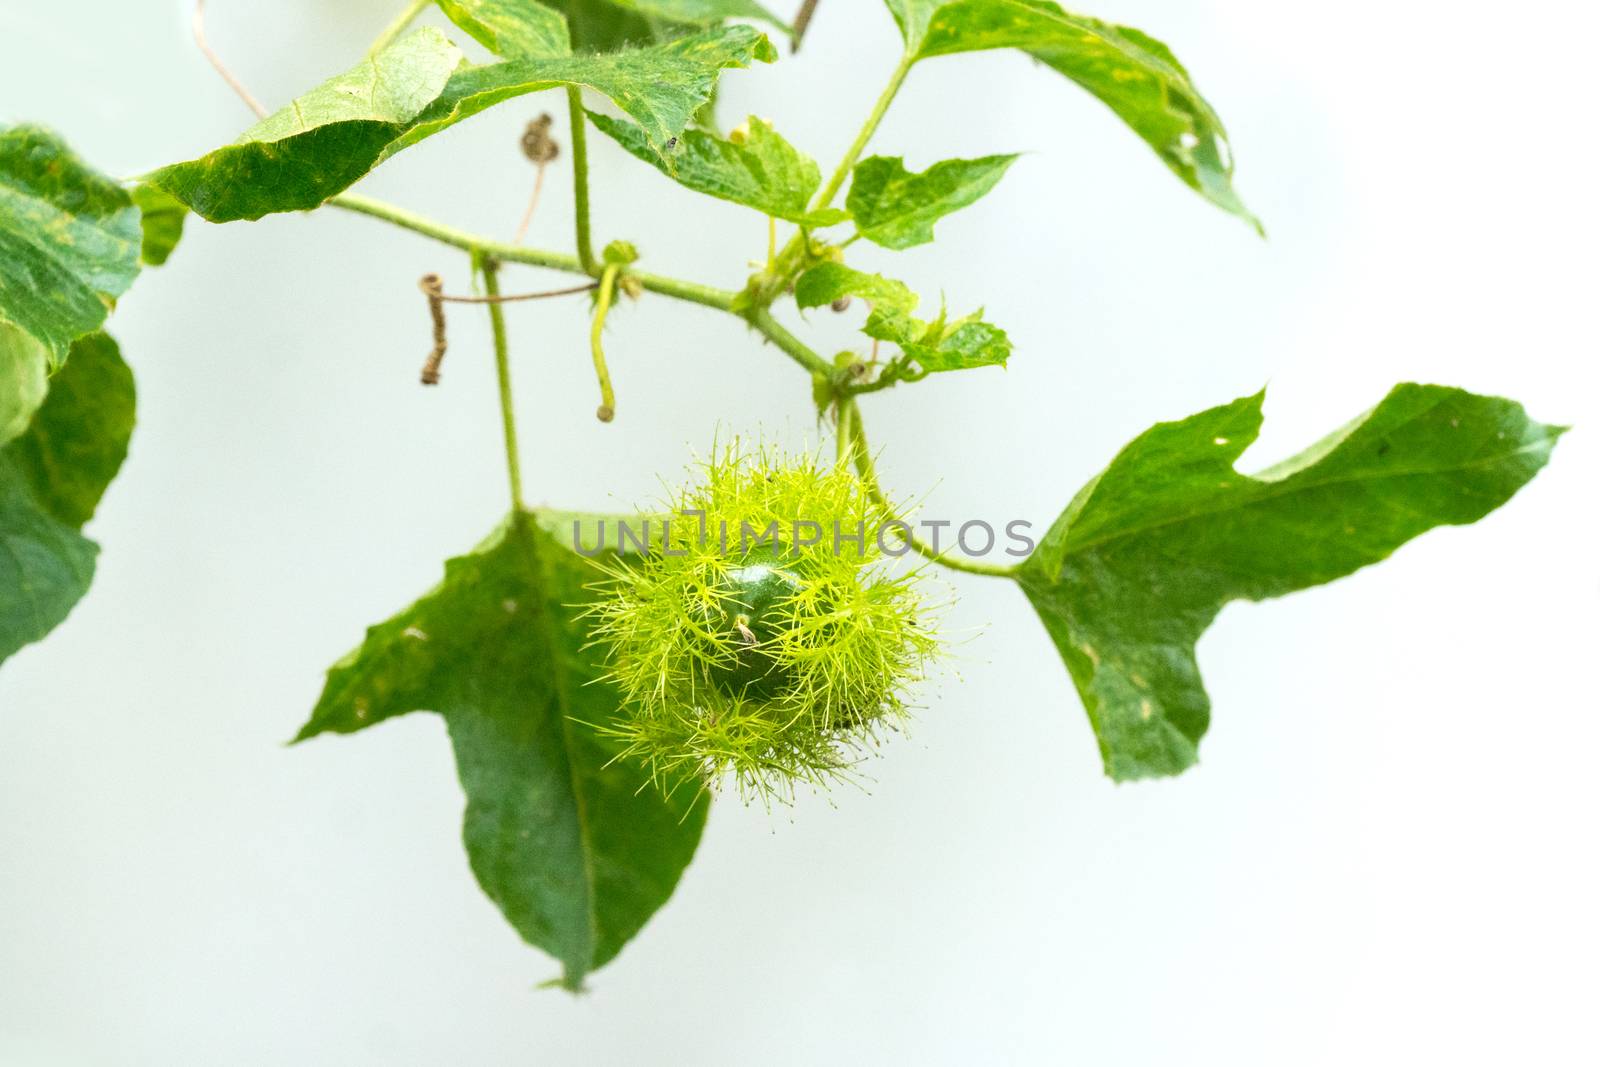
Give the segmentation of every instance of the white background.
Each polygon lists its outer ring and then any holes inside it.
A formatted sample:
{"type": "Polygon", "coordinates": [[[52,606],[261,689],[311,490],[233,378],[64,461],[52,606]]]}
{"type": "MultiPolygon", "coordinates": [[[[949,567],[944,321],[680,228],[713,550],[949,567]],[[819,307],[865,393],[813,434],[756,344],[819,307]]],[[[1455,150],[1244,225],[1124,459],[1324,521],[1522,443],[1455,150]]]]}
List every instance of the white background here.
{"type": "MultiPolygon", "coordinates": [[[[916,70],[873,147],[919,168],[945,157],[1027,152],[993,196],[939,225],[939,244],[898,255],[862,246],[851,255],[963,310],[981,303],[1018,343],[1012,367],[927,381],[865,404],[886,481],[941,515],[1047,522],[1129,436],[1270,383],[1265,435],[1245,465],[1266,465],[1348,420],[1401,379],[1437,381],[1522,399],[1539,419],[1578,424],[1536,483],[1478,527],[1435,531],[1353,579],[1267,605],[1229,607],[1199,648],[1216,713],[1200,767],[1177,781],[1116,787],[1101,777],[1092,737],[1057,656],[1015,588],[958,578],[959,674],[930,689],[913,734],[871,765],[871,793],[837,792],[774,815],[721,803],[676,897],[580,1000],[532,988],[556,968],[520,942],[474,885],[458,841],[461,798],[441,721],[417,714],[358,737],[284,748],[320,689],[321,671],[499,521],[505,495],[485,328],[459,313],[442,389],[413,384],[429,338],[415,279],[436,269],[458,290],[469,280],[459,255],[365,219],[329,213],[191,231],[171,266],[142,278],[113,321],[143,391],[133,454],[91,529],[106,548],[94,590],[65,627],[0,670],[0,1065],[1084,1063],[1097,1064],[1595,1063],[1597,723],[1596,433],[1594,11],[1574,2],[1285,4],[1274,0],[1106,0],[1095,12],[1145,28],[1171,43],[1231,127],[1243,195],[1270,227],[1268,243],[1190,193],[1095,100],[1013,53],[939,59],[916,70]]],[[[598,426],[580,303],[520,307],[511,317],[531,495],[563,506],[607,508],[650,499],[720,427],[801,445],[815,436],[806,378],[729,317],[652,297],[618,312],[610,336],[621,416],[598,426]]],[[[50,123],[101,168],[129,176],[231,140],[249,119],[191,48],[179,2],[6,1],[0,9],[0,118],[50,123]]],[[[800,58],[725,79],[723,121],[758,112],[828,164],[841,153],[893,65],[897,35],[876,2],[825,0],[800,58]]],[[[594,195],[599,236],[635,239],[651,268],[736,288],[765,239],[758,217],[684,192],[598,138],[594,195]]],[[[520,101],[405,153],[362,189],[484,233],[509,234],[530,182],[516,136],[550,97],[520,101]]],[[[260,96],[275,104],[350,64],[399,0],[213,0],[212,39],[260,96]]],[[[570,185],[555,171],[532,241],[567,248],[570,185]]],[[[805,331],[826,352],[852,343],[851,323],[820,314],[805,331]]],[[[511,288],[556,280],[519,269],[511,288]]]]}

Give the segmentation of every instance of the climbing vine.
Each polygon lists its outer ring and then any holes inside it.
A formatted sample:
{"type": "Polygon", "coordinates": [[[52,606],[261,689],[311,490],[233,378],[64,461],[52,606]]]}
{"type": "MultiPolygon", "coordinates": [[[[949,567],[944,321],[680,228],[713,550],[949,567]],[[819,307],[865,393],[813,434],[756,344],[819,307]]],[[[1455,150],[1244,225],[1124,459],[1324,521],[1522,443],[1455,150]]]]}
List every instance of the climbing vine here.
{"type": "Polygon", "coordinates": [[[1223,123],[1170,50],[1151,36],[1035,0],[884,0],[903,43],[845,156],[828,172],[782,135],[783,116],[721,124],[714,97],[723,72],[779,61],[781,43],[797,51],[819,3],[806,0],[790,24],[754,0],[416,0],[405,5],[352,67],[269,112],[208,45],[198,4],[196,43],[258,121],[233,143],[124,182],[100,174],[53,132],[29,125],[0,126],[0,661],[48,635],[90,589],[97,548],[82,532],[120,466],[134,427],[134,379],[105,323],[140,274],[168,261],[192,217],[223,224],[288,212],[344,210],[408,231],[460,260],[404,298],[417,317],[421,385],[447,388],[451,354],[450,321],[462,313],[489,317],[501,407],[509,509],[482,544],[446,564],[441,584],[383,623],[333,668],[298,740],[357,732],[416,710],[445,718],[467,800],[464,840],[475,877],[523,938],[558,959],[570,990],[615,956],[676,889],[716,796],[782,803],[797,788],[829,788],[898,729],[940,647],[938,599],[925,583],[931,570],[1015,583],[1037,612],[1084,707],[1108,777],[1121,781],[1178,774],[1194,764],[1211,715],[1194,645],[1226,603],[1277,597],[1349,575],[1437,525],[1472,523],[1507,501],[1545,465],[1562,429],[1532,421],[1517,403],[1438,385],[1403,384],[1300,456],[1249,476],[1234,467],[1263,421],[1259,393],[1154,426],[1117,451],[1047,529],[918,523],[876,473],[864,398],[911,388],[930,375],[988,373],[1013,358],[1013,342],[968,293],[932,303],[899,281],[850,265],[857,241],[896,251],[934,242],[938,221],[996,192],[1019,157],[1007,152],[910,168],[902,155],[868,155],[911,70],[947,55],[993,49],[1020,51],[1099,99],[1181,183],[1246,226],[1261,228],[1234,188],[1233,152],[1223,123]],[[544,315],[587,315],[593,364],[600,422],[627,418],[605,355],[607,316],[619,301],[679,300],[734,317],[796,366],[833,446],[826,453],[792,453],[770,442],[719,442],[682,490],[629,516],[529,509],[519,452],[506,304],[540,300],[544,315]],[[529,123],[515,166],[533,166],[527,203],[511,238],[476,234],[350,190],[373,169],[486,110],[548,90],[563,104],[529,123]],[[641,163],[640,183],[667,181],[747,208],[767,221],[766,255],[738,287],[723,288],[650,271],[647,234],[622,235],[595,249],[587,138],[608,137],[641,163]],[[779,322],[773,310],[791,301],[800,312],[853,315],[862,337],[852,350],[825,356],[779,322]],[[525,244],[546,183],[570,179],[575,203],[569,250],[525,244]],[[521,265],[569,272],[574,284],[531,291],[509,280],[521,265]]]}

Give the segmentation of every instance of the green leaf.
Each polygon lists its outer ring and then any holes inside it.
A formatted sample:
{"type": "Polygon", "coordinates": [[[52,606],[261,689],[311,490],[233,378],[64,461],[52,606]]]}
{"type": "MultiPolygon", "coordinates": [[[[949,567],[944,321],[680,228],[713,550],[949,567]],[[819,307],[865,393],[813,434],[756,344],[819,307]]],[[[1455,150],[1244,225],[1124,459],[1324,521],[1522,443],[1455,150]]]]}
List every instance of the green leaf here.
{"type": "Polygon", "coordinates": [[[99,547],[79,534],[123,462],[133,427],[135,398],[132,376],[110,337],[96,332],[75,342],[65,366],[58,372],[27,430],[0,451],[0,662],[59,625],[88,590],[99,547]]]}
{"type": "Polygon", "coordinates": [[[902,282],[855,270],[839,263],[828,262],[809,269],[797,279],[794,291],[797,306],[803,310],[830,304],[844,297],[857,297],[869,302],[877,309],[909,313],[915,310],[921,299],[902,282]]]}
{"type": "Polygon", "coordinates": [[[671,142],[685,131],[697,109],[710,97],[722,70],[776,60],[777,52],[764,35],[746,26],[734,26],[683,37],[645,49],[615,54],[516,61],[463,69],[451,78],[444,91],[384,153],[384,158],[498,103],[533,92],[568,85],[581,85],[602,93],[639,124],[653,150],[665,156],[671,142]]]}
{"type": "Polygon", "coordinates": [[[1047,0],[885,0],[903,31],[908,56],[915,60],[966,52],[1017,47],[1080,85],[1112,109],[1136,133],[1151,146],[1174,173],[1213,203],[1261,228],[1232,188],[1233,156],[1222,122],[1168,47],[1138,30],[1067,12],[1047,0]]]}
{"type": "Polygon", "coordinates": [[[902,350],[926,372],[935,373],[991,366],[1005,366],[1013,348],[1006,333],[994,325],[981,321],[979,312],[948,327],[937,321],[916,341],[902,344],[902,350]]]}
{"type": "Polygon", "coordinates": [[[648,19],[658,19],[680,24],[715,25],[731,18],[747,18],[763,20],[788,33],[789,25],[753,0],[611,0],[617,7],[634,12],[648,19]]]}
{"type": "Polygon", "coordinates": [[[444,582],[412,607],[370,630],[364,644],[330,671],[326,689],[297,741],[328,732],[351,733],[410,711],[433,710],[446,720],[467,802],[463,839],[478,882],[524,939],[561,960],[569,989],[613,957],[670,895],[697,845],[709,803],[683,792],[666,799],[632,763],[614,762],[615,746],[595,731],[618,715],[620,697],[595,664],[581,612],[599,572],[530,517],[507,523],[472,554],[447,563],[444,582]]]}
{"type": "Polygon", "coordinates": [[[403,80],[415,88],[403,108],[390,109],[380,118],[343,118],[308,124],[301,133],[284,132],[289,121],[276,115],[236,144],[194,161],[165,168],[149,178],[208,219],[218,222],[260,218],[267,213],[315,208],[400,151],[498,103],[536,91],[568,85],[587,86],[608,96],[639,123],[652,146],[661,151],[684,130],[697,108],[709,98],[721,70],[777,57],[767,37],[748,27],[736,26],[678,39],[652,48],[613,55],[524,59],[460,69],[443,80],[459,53],[433,30],[422,29],[348,75],[329,83],[299,103],[308,117],[333,115],[329,102],[382,70],[386,79],[403,80]],[[314,97],[319,103],[308,113],[306,101],[314,97]]]}
{"type": "Polygon", "coordinates": [[[1103,473],[1080,492],[1021,568],[1019,581],[1055,641],[1087,709],[1109,777],[1120,780],[1176,774],[1195,763],[1210,713],[1193,646],[1224,605],[1235,600],[1263,600],[1328,582],[1385,559],[1402,544],[1437,525],[1471,524],[1506,502],[1544,466],[1562,429],[1532,422],[1518,403],[1438,386],[1399,385],[1373,410],[1291,460],[1252,477],[1239,474],[1233,464],[1260,431],[1262,395],[1248,397],[1174,423],[1158,424],[1127,446],[1103,473]]]}
{"type": "Polygon", "coordinates": [[[862,236],[886,248],[901,250],[934,241],[933,223],[973,203],[990,192],[1018,156],[997,155],[970,160],[951,160],[938,163],[919,175],[907,171],[901,158],[871,157],[856,165],[846,204],[862,236]]]}
{"type": "Polygon", "coordinates": [[[897,309],[874,307],[862,330],[867,336],[899,345],[903,353],[918,365],[925,374],[1007,364],[1013,347],[1004,331],[981,320],[981,310],[953,323],[949,322],[944,308],[933,322],[925,322],[897,309]]]}
{"type": "Polygon", "coordinates": [[[533,0],[437,0],[439,7],[450,20],[495,54],[505,58],[535,58],[570,55],[571,47],[566,20],[553,9],[533,0]]]}
{"type": "Polygon", "coordinates": [[[423,28],[308,93],[246,132],[239,141],[196,160],[159,169],[146,179],[206,219],[216,222],[258,219],[272,212],[313,209],[366,175],[419,113],[437,98],[462,60],[461,52],[434,28],[423,28]]]}
{"type": "Polygon", "coordinates": [[[30,335],[7,323],[0,323],[0,446],[10,442],[27,428],[46,394],[49,356],[44,347],[30,335]]]}
{"type": "Polygon", "coordinates": [[[644,161],[691,190],[752,208],[765,214],[819,229],[849,216],[839,212],[810,214],[806,207],[821,185],[820,171],[815,161],[797,150],[767,123],[754,116],[728,139],[691,129],[681,135],[677,146],[664,158],[652,147],[642,131],[634,124],[590,111],[591,121],[632,155],[644,161]]]}
{"type": "Polygon", "coordinates": [[[141,214],[142,239],[139,259],[145,266],[159,267],[164,265],[181,240],[188,210],[184,204],[161,189],[147,183],[142,183],[133,189],[132,197],[141,214]]]}
{"type": "Polygon", "coordinates": [[[925,374],[1006,364],[1013,347],[1004,331],[980,319],[981,311],[950,324],[943,308],[937,318],[929,323],[912,316],[921,299],[902,282],[855,270],[832,261],[809,269],[797,279],[794,291],[797,305],[803,310],[830,304],[844,297],[856,297],[868,301],[872,309],[862,329],[868,337],[896,344],[925,374]]]}
{"type": "Polygon", "coordinates": [[[693,28],[649,18],[604,0],[542,0],[545,4],[563,15],[568,24],[573,50],[583,54],[614,52],[630,46],[648,46],[682,34],[693,28]]]}
{"type": "Polygon", "coordinates": [[[59,364],[75,339],[99,328],[116,298],[127,292],[138,272],[139,212],[121,186],[91,169],[54,134],[35,126],[0,126],[0,323],[9,322],[44,345],[53,366],[59,364]]]}
{"type": "Polygon", "coordinates": [[[755,18],[766,21],[788,33],[792,31],[788,25],[751,0],[542,0],[546,5],[563,13],[570,28],[573,48],[580,53],[615,52],[625,47],[657,44],[696,30],[719,24],[729,17],[755,18]]]}

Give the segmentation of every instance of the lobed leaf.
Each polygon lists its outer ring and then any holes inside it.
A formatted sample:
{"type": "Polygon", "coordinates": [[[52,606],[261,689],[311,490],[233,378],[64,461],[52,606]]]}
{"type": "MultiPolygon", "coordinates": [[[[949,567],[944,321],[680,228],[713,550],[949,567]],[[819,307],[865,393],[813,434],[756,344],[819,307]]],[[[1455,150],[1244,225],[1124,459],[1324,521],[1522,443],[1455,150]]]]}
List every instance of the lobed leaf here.
{"type": "Polygon", "coordinates": [[[532,92],[569,85],[587,86],[609,97],[638,123],[652,147],[662,153],[710,96],[721,70],[777,57],[767,37],[748,27],[734,26],[681,38],[647,49],[607,55],[546,57],[456,68],[460,53],[434,30],[420,30],[371,61],[296,102],[303,115],[312,96],[324,102],[306,117],[330,116],[325,99],[345,92],[334,87],[372,79],[378,69],[414,84],[405,108],[386,111],[382,117],[332,118],[289,133],[287,120],[275,116],[234,145],[194,161],[165,168],[148,178],[213,222],[255,219],[269,213],[313,208],[345,189],[391,156],[496,104],[532,92]]]}
{"type": "Polygon", "coordinates": [[[841,211],[809,212],[807,206],[821,184],[820,169],[814,160],[798,151],[766,122],[752,115],[735,139],[689,129],[679,137],[677,147],[664,157],[653,148],[643,132],[634,124],[590,111],[590,120],[624,149],[691,190],[752,208],[764,214],[818,229],[849,217],[841,211]]]}
{"type": "Polygon", "coordinates": [[[53,367],[61,363],[75,339],[101,327],[114,300],[127,291],[139,271],[140,216],[126,190],[90,168],[55,135],[37,126],[0,126],[0,326],[9,323],[41,344],[53,367]]]}
{"type": "Polygon", "coordinates": [[[1262,600],[1329,582],[1386,558],[1404,543],[1435,526],[1473,523],[1506,502],[1544,466],[1562,429],[1532,422],[1518,403],[1438,386],[1399,385],[1373,410],[1289,461],[1254,476],[1239,475],[1233,464],[1260,432],[1262,395],[1257,394],[1173,423],[1158,424],[1131,443],[1075,498],[1022,567],[1018,579],[1060,651],[1088,712],[1108,776],[1120,780],[1177,774],[1195,763],[1211,712],[1195,658],[1195,644],[1224,605],[1235,600],[1262,600]]]}
{"type": "Polygon", "coordinates": [[[586,650],[591,638],[580,614],[597,571],[558,542],[540,516],[510,521],[470,555],[448,562],[443,583],[410,608],[370,630],[363,645],[332,669],[320,700],[297,741],[328,732],[351,733],[410,711],[433,710],[446,719],[467,801],[463,840],[479,884],[525,940],[559,959],[569,989],[612,958],[668,898],[697,845],[709,804],[702,796],[663,796],[632,763],[614,762],[615,744],[595,731],[617,719],[621,698],[586,650]]]}
{"type": "Polygon", "coordinates": [[[571,55],[571,43],[566,20],[555,10],[533,0],[437,0],[438,6],[451,21],[496,55],[506,58],[536,58],[571,55]]]}
{"type": "Polygon", "coordinates": [[[1186,70],[1166,45],[1138,30],[1067,12],[1048,0],[886,0],[913,60],[980,50],[1018,48],[1075,82],[1102,101],[1155,150],[1172,171],[1209,201],[1261,228],[1232,187],[1233,161],[1226,131],[1219,117],[1193,84],[1186,70]]]}
{"type": "Polygon", "coordinates": [[[63,368],[52,379],[48,393],[25,431],[0,450],[0,662],[60,625],[89,588],[99,547],[80,534],[124,460],[134,423],[135,394],[132,376],[112,339],[101,332],[77,340],[63,368]]]}
{"type": "Polygon", "coordinates": [[[1018,156],[997,155],[970,160],[950,160],[935,164],[920,175],[907,171],[901,158],[871,157],[856,165],[846,205],[862,236],[886,248],[901,250],[934,241],[933,226],[938,220],[973,203],[990,192],[1018,156]]]}

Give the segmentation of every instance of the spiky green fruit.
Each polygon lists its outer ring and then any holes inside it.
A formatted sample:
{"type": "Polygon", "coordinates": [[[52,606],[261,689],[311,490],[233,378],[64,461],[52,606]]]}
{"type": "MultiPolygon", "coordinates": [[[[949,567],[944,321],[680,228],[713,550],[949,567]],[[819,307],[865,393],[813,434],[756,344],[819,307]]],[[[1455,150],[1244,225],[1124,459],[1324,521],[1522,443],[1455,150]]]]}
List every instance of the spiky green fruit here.
{"type": "Polygon", "coordinates": [[[891,517],[851,472],[807,458],[790,458],[732,448],[719,452],[703,469],[703,480],[669,501],[670,527],[654,526],[651,552],[614,563],[593,612],[614,681],[628,698],[625,717],[610,731],[623,741],[626,755],[644,761],[665,789],[693,778],[714,786],[732,779],[746,796],[788,795],[797,780],[820,784],[847,771],[880,734],[904,720],[906,691],[920,679],[937,643],[926,623],[920,569],[888,559],[877,533],[891,517]]]}

